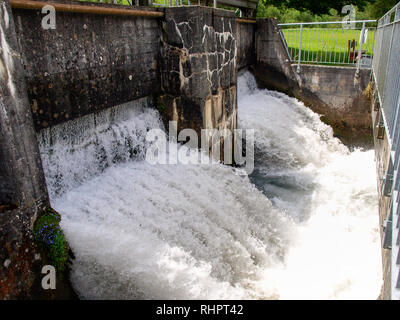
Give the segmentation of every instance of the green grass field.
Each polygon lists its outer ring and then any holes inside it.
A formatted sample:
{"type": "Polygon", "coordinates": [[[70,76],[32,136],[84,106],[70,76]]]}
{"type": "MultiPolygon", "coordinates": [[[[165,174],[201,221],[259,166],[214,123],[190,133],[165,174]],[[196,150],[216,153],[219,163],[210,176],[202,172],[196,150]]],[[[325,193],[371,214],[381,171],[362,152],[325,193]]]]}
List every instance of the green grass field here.
{"type": "MultiPolygon", "coordinates": [[[[301,61],[305,63],[311,63],[342,64],[355,63],[355,60],[352,61],[348,48],[348,41],[356,40],[356,46],[355,51],[358,51],[359,46],[360,30],[354,30],[338,28],[303,28],[302,43],[301,61]]],[[[299,55],[300,28],[297,29],[282,29],[284,35],[290,52],[294,61],[298,61],[299,55]]],[[[369,29],[367,35],[367,42],[362,46],[363,54],[372,55],[374,43],[375,31],[374,29],[369,29]]]]}

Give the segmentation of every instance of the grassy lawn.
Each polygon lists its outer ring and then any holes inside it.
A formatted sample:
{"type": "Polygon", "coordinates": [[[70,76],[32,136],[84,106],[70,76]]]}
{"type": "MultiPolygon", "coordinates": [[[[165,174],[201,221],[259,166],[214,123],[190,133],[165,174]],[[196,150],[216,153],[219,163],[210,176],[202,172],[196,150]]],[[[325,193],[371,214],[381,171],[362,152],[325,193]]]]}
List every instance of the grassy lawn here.
{"type": "MultiPolygon", "coordinates": [[[[339,64],[355,63],[355,60],[352,61],[348,48],[348,40],[355,40],[356,44],[355,51],[358,51],[359,46],[360,30],[356,30],[337,28],[307,28],[303,27],[302,44],[301,61],[308,63],[323,63],[330,64],[334,63],[339,64]]],[[[282,29],[284,35],[290,52],[294,61],[298,61],[299,52],[300,28],[295,29],[282,29]]],[[[375,31],[374,29],[368,29],[367,42],[362,46],[363,54],[372,55],[374,43],[375,31]]]]}

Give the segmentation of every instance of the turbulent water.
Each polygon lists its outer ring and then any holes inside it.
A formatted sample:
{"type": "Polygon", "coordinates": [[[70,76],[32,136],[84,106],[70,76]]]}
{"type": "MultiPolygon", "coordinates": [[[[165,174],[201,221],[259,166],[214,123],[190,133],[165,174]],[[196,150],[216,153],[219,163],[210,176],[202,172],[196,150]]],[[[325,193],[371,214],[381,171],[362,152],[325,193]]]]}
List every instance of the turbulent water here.
{"type": "Polygon", "coordinates": [[[239,78],[239,126],[245,129],[255,129],[256,169],[250,177],[241,177],[230,167],[219,164],[207,165],[151,165],[143,159],[148,144],[144,137],[150,128],[163,128],[157,111],[142,105],[129,105],[99,114],[94,119],[84,118],[40,133],[40,147],[52,204],[62,215],[62,226],[76,257],[71,276],[74,287],[82,298],[125,299],[141,298],[150,299],[360,299],[377,299],[381,283],[380,251],[375,173],[372,151],[350,151],[332,136],[332,129],[321,122],[318,116],[296,100],[275,92],[257,89],[253,77],[248,72],[239,78]]]}

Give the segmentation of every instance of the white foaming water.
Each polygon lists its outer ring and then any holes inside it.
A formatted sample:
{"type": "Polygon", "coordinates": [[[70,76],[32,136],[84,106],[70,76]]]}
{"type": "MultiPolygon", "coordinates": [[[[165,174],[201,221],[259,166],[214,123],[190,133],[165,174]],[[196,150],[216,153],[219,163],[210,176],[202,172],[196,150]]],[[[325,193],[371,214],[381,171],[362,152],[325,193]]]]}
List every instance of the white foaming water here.
{"type": "Polygon", "coordinates": [[[73,285],[82,298],[127,299],[138,298],[161,299],[218,299],[331,298],[377,298],[381,279],[376,188],[372,152],[350,152],[332,136],[332,130],[321,122],[318,117],[295,100],[281,94],[256,89],[252,75],[246,74],[239,78],[239,118],[241,127],[256,129],[256,171],[250,178],[237,176],[232,168],[218,164],[210,165],[149,165],[143,158],[147,145],[144,138],[148,128],[163,128],[156,110],[135,105],[128,105],[94,116],[94,121],[80,120],[42,132],[40,147],[53,206],[62,214],[62,226],[76,257],[72,272],[73,285]]]}
{"type": "Polygon", "coordinates": [[[251,179],[272,201],[274,206],[292,217],[297,223],[296,234],[292,239],[294,244],[288,250],[284,264],[275,270],[265,270],[266,278],[278,288],[280,298],[287,299],[376,299],[379,295],[382,282],[378,209],[374,157],[373,150],[364,152],[360,150],[351,152],[337,139],[333,137],[332,128],[321,122],[318,115],[314,113],[297,100],[280,93],[256,89],[254,76],[247,72],[239,80],[239,112],[238,117],[241,127],[255,128],[256,154],[256,169],[251,179]]]}

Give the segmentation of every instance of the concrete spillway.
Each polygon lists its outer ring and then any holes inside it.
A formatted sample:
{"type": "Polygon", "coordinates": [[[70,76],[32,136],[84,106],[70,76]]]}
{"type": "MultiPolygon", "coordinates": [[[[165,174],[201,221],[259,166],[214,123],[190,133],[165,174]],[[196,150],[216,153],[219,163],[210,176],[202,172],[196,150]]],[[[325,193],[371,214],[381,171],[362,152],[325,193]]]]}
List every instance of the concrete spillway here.
{"type": "MultiPolygon", "coordinates": [[[[376,260],[368,260],[376,248],[374,213],[376,206],[370,152],[351,152],[333,137],[331,128],[300,103],[284,95],[256,89],[254,81],[248,74],[238,79],[238,71],[250,67],[265,87],[281,90],[304,101],[335,127],[335,119],[352,132],[371,131],[366,96],[362,93],[369,79],[369,73],[363,71],[356,82],[352,70],[303,67],[301,74],[294,74],[274,19],[243,21],[230,11],[196,6],[136,11],[130,8],[117,17],[111,14],[118,6],[91,3],[89,12],[100,11],[105,14],[64,12],[57,15],[57,29],[41,30],[42,15],[37,11],[11,7],[8,0],[0,0],[1,21],[0,32],[3,54],[0,58],[0,163],[0,211],[0,298],[35,298],[40,284],[42,266],[48,264],[49,247],[38,255],[35,226],[52,205],[62,213],[62,225],[76,254],[72,277],[75,288],[83,298],[274,298],[297,297],[375,297],[380,273],[376,260]],[[210,166],[153,166],[143,159],[150,145],[144,138],[150,128],[162,130],[169,120],[177,121],[177,129],[236,129],[239,120],[241,128],[256,129],[256,169],[250,177],[240,177],[233,168],[217,164],[210,166]],[[340,100],[331,91],[331,82],[339,83],[340,100]]],[[[53,298],[66,297],[58,285],[53,298]]]]}
{"type": "Polygon", "coordinates": [[[350,151],[332,136],[332,129],[320,121],[318,116],[296,100],[278,93],[257,89],[253,77],[247,73],[239,78],[239,127],[256,129],[256,170],[249,178],[237,176],[232,168],[222,165],[150,165],[143,158],[147,147],[144,136],[148,129],[163,126],[156,111],[139,104],[124,106],[122,114],[107,113],[99,116],[97,128],[86,130],[77,122],[71,122],[68,130],[60,126],[41,132],[40,141],[41,153],[53,206],[63,215],[62,225],[76,256],[71,279],[81,298],[157,298],[161,299],[236,298],[274,299],[279,298],[378,298],[381,282],[380,249],[374,167],[372,151],[350,151]]]}

